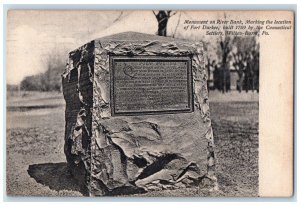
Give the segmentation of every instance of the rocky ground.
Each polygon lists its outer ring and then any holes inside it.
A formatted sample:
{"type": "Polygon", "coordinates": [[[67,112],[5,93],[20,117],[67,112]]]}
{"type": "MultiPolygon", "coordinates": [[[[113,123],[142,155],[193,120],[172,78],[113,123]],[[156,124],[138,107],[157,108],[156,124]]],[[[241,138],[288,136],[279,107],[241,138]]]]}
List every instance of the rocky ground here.
{"type": "MultiPolygon", "coordinates": [[[[61,94],[36,94],[19,97],[10,97],[7,102],[8,109],[7,114],[7,134],[6,143],[7,147],[6,160],[6,185],[7,195],[12,196],[82,196],[79,188],[74,180],[70,177],[66,171],[66,163],[63,151],[64,137],[64,101],[61,94]]],[[[213,192],[196,188],[177,191],[173,191],[153,192],[137,196],[258,196],[258,95],[252,92],[240,94],[236,92],[232,92],[224,95],[216,92],[211,92],[210,97],[210,103],[212,123],[215,139],[217,162],[217,175],[219,183],[219,190],[213,192]]]]}

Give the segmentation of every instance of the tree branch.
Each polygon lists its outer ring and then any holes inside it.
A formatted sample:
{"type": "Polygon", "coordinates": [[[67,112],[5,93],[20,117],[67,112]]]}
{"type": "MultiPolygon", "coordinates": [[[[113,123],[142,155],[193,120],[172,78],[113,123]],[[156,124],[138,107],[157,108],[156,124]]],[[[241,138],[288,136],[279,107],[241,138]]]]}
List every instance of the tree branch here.
{"type": "Polygon", "coordinates": [[[156,13],[152,10],[152,11],[155,16],[157,20],[158,18],[158,14],[154,14],[156,13]]]}
{"type": "Polygon", "coordinates": [[[123,11],[121,11],[120,15],[112,22],[114,23],[120,20],[121,16],[123,15],[123,11]]]}
{"type": "Polygon", "coordinates": [[[173,34],[173,38],[174,38],[178,28],[180,21],[181,17],[181,13],[180,11],[178,21],[176,26],[175,29],[174,33],[173,34]]]}
{"type": "Polygon", "coordinates": [[[173,16],[178,12],[174,11],[173,13],[169,15],[169,17],[173,16]]]}

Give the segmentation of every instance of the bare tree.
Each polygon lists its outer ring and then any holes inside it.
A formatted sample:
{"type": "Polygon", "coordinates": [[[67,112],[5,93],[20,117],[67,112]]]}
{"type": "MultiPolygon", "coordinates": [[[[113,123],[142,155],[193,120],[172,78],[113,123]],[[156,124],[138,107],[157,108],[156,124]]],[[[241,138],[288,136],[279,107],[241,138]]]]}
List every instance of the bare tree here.
{"type": "Polygon", "coordinates": [[[238,82],[239,84],[239,91],[241,92],[242,89],[245,88],[246,92],[251,89],[253,92],[253,90],[257,90],[258,92],[259,78],[259,43],[257,38],[255,37],[235,37],[231,43],[235,45],[236,51],[237,52],[232,52],[232,55],[234,59],[233,65],[238,72],[239,78],[238,82]]]}
{"type": "Polygon", "coordinates": [[[158,30],[157,34],[160,36],[167,36],[167,27],[168,21],[170,17],[176,14],[176,12],[172,12],[171,10],[167,10],[167,11],[160,10],[160,11],[157,12],[159,13],[155,13],[153,10],[153,13],[155,16],[158,22],[158,30]]]}
{"type": "Polygon", "coordinates": [[[46,70],[42,75],[42,82],[45,88],[44,89],[45,91],[49,91],[53,90],[60,91],[61,89],[61,79],[60,75],[63,71],[65,67],[65,61],[64,57],[66,52],[62,52],[66,50],[67,49],[61,49],[61,50],[56,47],[52,49],[52,51],[45,55],[43,59],[46,70]]]}
{"type": "Polygon", "coordinates": [[[216,62],[215,60],[211,60],[211,59],[208,55],[207,57],[207,65],[206,63],[207,71],[207,85],[208,91],[210,90],[211,74],[212,68],[214,71],[216,66],[216,62]]]}
{"type": "MultiPolygon", "coordinates": [[[[222,86],[222,91],[223,93],[227,92],[227,84],[230,82],[227,82],[227,77],[229,72],[228,63],[228,56],[232,49],[232,39],[228,34],[227,36],[226,28],[224,31],[224,36],[221,36],[220,39],[221,54],[221,58],[222,76],[222,81],[223,79],[222,86]]],[[[227,16],[225,12],[224,14],[224,20],[228,19],[227,18],[227,16]]],[[[230,73],[229,76],[230,78],[230,73]]]]}
{"type": "Polygon", "coordinates": [[[53,50],[42,57],[42,60],[45,68],[45,72],[30,76],[25,77],[22,81],[20,85],[22,90],[41,91],[61,91],[61,75],[65,67],[65,63],[64,58],[65,54],[63,51],[65,50],[58,50],[57,48],[53,48],[53,50]]]}
{"type": "Polygon", "coordinates": [[[227,74],[229,71],[227,59],[229,54],[231,50],[231,48],[230,41],[231,41],[230,37],[226,36],[225,37],[225,38],[220,41],[221,50],[222,54],[222,64],[221,62],[223,74],[222,76],[223,78],[223,86],[222,91],[223,93],[227,92],[227,74]]]}
{"type": "Polygon", "coordinates": [[[247,59],[245,53],[243,53],[239,51],[236,53],[231,54],[233,55],[234,61],[233,65],[234,67],[237,71],[239,77],[238,82],[238,88],[239,92],[241,92],[243,88],[244,75],[244,71],[247,59]]]}

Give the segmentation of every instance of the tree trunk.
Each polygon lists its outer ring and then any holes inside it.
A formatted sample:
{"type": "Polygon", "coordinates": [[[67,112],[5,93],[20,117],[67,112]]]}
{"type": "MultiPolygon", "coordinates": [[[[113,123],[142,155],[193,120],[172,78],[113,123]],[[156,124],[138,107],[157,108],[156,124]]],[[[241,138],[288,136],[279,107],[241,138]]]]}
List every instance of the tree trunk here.
{"type": "Polygon", "coordinates": [[[210,71],[211,65],[210,60],[208,57],[207,71],[208,72],[207,75],[208,76],[207,79],[207,89],[209,93],[209,89],[210,77],[210,71]]]}
{"type": "Polygon", "coordinates": [[[158,21],[158,35],[161,36],[167,36],[167,25],[169,17],[167,13],[164,11],[159,11],[159,12],[156,17],[158,21]]]}
{"type": "Polygon", "coordinates": [[[222,91],[224,94],[227,90],[226,89],[226,62],[227,56],[226,51],[223,55],[222,63],[223,69],[223,86],[222,91]]]}

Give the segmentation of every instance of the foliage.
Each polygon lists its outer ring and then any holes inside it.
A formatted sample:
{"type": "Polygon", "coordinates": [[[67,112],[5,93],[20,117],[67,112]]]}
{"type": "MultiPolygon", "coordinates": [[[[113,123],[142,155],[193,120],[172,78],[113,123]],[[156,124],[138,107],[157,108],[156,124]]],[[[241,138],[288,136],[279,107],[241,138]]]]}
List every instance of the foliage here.
{"type": "Polygon", "coordinates": [[[65,67],[65,64],[60,56],[56,54],[51,54],[53,55],[49,55],[47,59],[45,59],[45,64],[47,68],[47,70],[43,73],[35,75],[25,77],[21,83],[21,90],[34,91],[61,91],[61,75],[65,67]]]}

